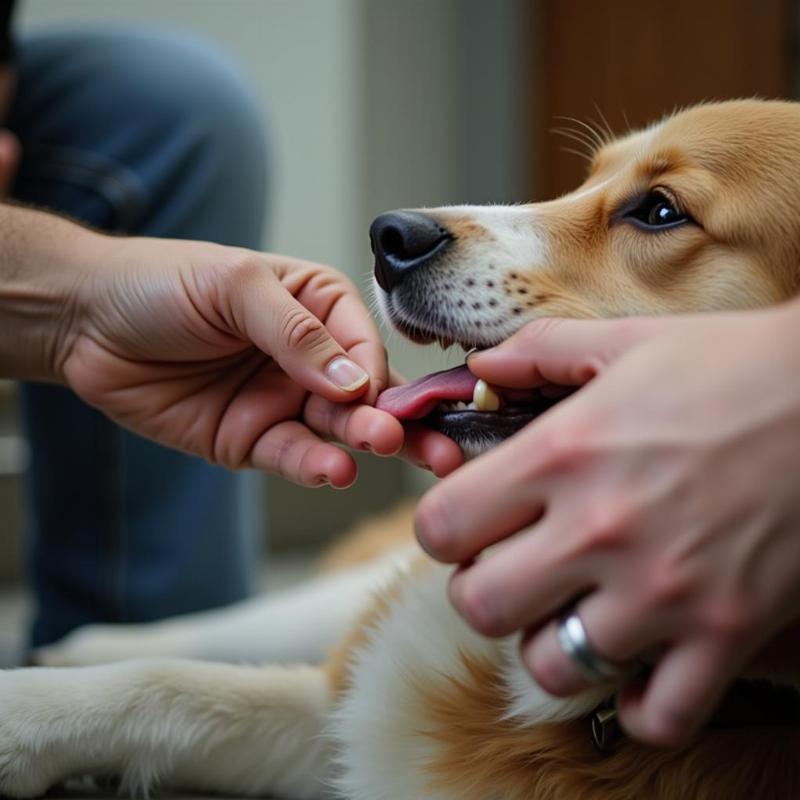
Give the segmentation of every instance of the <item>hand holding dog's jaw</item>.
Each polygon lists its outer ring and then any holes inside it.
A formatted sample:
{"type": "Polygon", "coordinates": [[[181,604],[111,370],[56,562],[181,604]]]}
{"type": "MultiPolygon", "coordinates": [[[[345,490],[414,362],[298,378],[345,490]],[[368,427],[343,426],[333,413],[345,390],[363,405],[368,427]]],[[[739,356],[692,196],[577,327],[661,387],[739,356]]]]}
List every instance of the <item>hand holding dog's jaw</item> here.
{"type": "MultiPolygon", "coordinates": [[[[632,345],[663,330],[670,332],[668,317],[630,317],[605,320],[599,324],[594,320],[582,320],[546,318],[528,323],[515,334],[497,346],[469,354],[466,361],[471,372],[488,382],[499,386],[522,389],[552,385],[560,387],[580,387],[587,383],[632,345]]],[[[682,315],[681,320],[692,319],[687,315],[682,315]]]]}
{"type": "Polygon", "coordinates": [[[558,646],[553,615],[580,597],[577,607],[595,649],[608,660],[626,662],[659,648],[665,648],[645,689],[621,695],[621,721],[634,736],[654,743],[674,744],[702,725],[728,683],[784,627],[800,616],[800,503],[795,480],[800,471],[800,383],[795,344],[800,336],[800,302],[764,311],[624,322],[558,322],[522,333],[494,351],[469,360],[471,369],[500,384],[514,365],[522,368],[527,380],[594,380],[541,419],[433,488],[418,506],[417,532],[426,550],[447,563],[467,562],[486,547],[501,542],[495,550],[455,574],[450,591],[455,606],[476,629],[491,636],[530,630],[522,656],[535,678],[552,694],[567,695],[583,690],[587,684],[558,646]]]}
{"type": "Polygon", "coordinates": [[[366,451],[382,457],[399,456],[415,465],[428,470],[438,477],[444,477],[463,463],[463,455],[457,444],[445,436],[421,425],[410,423],[404,425],[387,412],[363,403],[349,404],[335,403],[314,394],[306,402],[304,412],[304,422],[310,429],[323,438],[338,441],[355,450],[366,451]]]}

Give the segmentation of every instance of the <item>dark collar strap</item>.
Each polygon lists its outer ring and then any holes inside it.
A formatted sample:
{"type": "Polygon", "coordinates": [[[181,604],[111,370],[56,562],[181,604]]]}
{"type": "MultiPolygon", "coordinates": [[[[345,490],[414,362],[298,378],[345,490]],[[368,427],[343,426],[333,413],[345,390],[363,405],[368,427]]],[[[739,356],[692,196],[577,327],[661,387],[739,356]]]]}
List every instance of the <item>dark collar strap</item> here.
{"type": "MultiPolygon", "coordinates": [[[[729,689],[706,727],[713,730],[753,727],[800,725],[800,690],[792,686],[774,684],[765,680],[738,680],[729,689]]],[[[618,723],[613,698],[602,704],[589,715],[592,739],[598,749],[605,752],[611,750],[626,738],[618,723]]]]}

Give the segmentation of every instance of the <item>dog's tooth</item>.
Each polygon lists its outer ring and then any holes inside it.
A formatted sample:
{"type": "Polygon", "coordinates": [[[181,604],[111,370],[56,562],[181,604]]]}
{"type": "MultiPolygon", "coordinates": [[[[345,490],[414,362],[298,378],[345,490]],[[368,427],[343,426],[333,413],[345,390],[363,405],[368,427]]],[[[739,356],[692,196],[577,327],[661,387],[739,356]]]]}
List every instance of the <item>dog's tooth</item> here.
{"type": "Polygon", "coordinates": [[[476,383],[473,394],[473,403],[477,410],[484,411],[497,411],[500,407],[500,397],[484,380],[480,379],[476,383]]]}

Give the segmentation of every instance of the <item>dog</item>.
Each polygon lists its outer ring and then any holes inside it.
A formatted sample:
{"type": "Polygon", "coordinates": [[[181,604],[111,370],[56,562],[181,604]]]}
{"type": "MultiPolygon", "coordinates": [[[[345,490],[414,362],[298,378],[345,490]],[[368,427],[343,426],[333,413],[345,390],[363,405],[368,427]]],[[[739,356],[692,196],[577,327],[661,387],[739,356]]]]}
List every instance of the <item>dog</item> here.
{"type": "MultiPolygon", "coordinates": [[[[151,626],[92,626],[37,654],[46,666],[0,673],[0,792],[16,798],[33,797],[72,775],[117,775],[127,791],[145,793],[155,788],[298,799],[339,797],[351,800],[711,799],[800,798],[800,727],[753,723],[707,728],[681,749],[661,750],[622,738],[605,751],[603,710],[618,688],[611,682],[564,700],[543,693],[520,663],[517,637],[489,640],[471,630],[446,602],[447,569],[429,562],[413,545],[407,509],[371,525],[337,546],[320,576],[278,597],[151,626]],[[253,666],[192,661],[191,656],[214,660],[263,659],[273,664],[253,666]],[[128,657],[139,659],[91,666],[62,666],[128,657]]],[[[546,316],[591,318],[757,308],[796,296],[800,280],[800,105],[746,100],[696,106],[596,148],[586,182],[575,191],[551,202],[510,207],[452,207],[381,215],[372,225],[377,299],[388,321],[415,341],[483,347],[503,341],[530,320],[546,316]]],[[[557,401],[551,394],[498,397],[460,368],[389,391],[378,402],[401,419],[419,419],[451,436],[472,457],[512,434],[557,401]]],[[[781,678],[783,708],[796,700],[796,663],[763,678],[781,678]]]]}

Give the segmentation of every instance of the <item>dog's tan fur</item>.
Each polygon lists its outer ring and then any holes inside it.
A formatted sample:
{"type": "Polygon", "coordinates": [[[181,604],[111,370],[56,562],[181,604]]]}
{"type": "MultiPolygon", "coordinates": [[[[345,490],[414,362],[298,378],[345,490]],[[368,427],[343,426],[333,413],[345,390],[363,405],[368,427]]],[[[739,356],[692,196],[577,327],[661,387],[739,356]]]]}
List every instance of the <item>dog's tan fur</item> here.
{"type": "MultiPolygon", "coordinates": [[[[489,642],[469,631],[448,606],[444,590],[447,572],[418,555],[400,576],[376,594],[320,671],[267,670],[259,684],[255,672],[219,667],[212,674],[186,662],[133,666],[126,671],[92,673],[106,689],[106,700],[88,690],[69,708],[64,681],[80,681],[81,670],[5,673],[0,685],[0,789],[21,798],[42,790],[58,777],[101,764],[145,785],[159,778],[169,786],[257,793],[280,790],[287,797],[312,798],[329,779],[351,800],[644,800],[739,800],[800,798],[800,730],[795,727],[706,731],[681,750],[658,750],[628,740],[608,755],[593,750],[584,714],[615,689],[607,686],[572,704],[545,698],[517,663],[515,641],[489,642]],[[38,757],[53,766],[46,781],[23,769],[38,757]],[[206,689],[187,698],[178,690],[182,675],[206,689]],[[150,764],[166,731],[172,758],[150,764]],[[25,709],[36,698],[41,726],[32,732],[25,709]],[[48,723],[44,696],[57,707],[58,725],[48,723]],[[513,686],[524,686],[532,699],[528,707],[513,686]],[[329,724],[333,746],[318,745],[329,724]]],[[[427,211],[456,236],[441,269],[430,270],[430,292],[445,305],[450,291],[461,295],[450,330],[427,332],[484,343],[508,336],[528,320],[543,316],[601,317],[761,307],[791,298],[800,285],[800,105],[742,101],[698,107],[607,145],[595,154],[587,182],[572,194],[547,203],[511,209],[448,208],[427,211]],[[645,232],[618,217],[627,200],[659,187],[698,223],[662,232],[645,232]]],[[[410,511],[366,529],[328,556],[326,567],[335,571],[384,557],[411,539],[410,511]]],[[[123,639],[96,630],[41,655],[49,663],[77,663],[84,644],[97,658],[104,640],[113,656],[123,639]]],[[[170,642],[169,636],[146,640],[139,629],[130,633],[129,642],[170,642]]],[[[297,619],[319,638],[313,619],[297,619]]]]}

